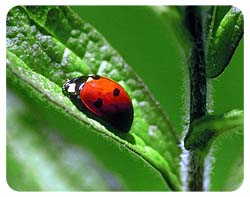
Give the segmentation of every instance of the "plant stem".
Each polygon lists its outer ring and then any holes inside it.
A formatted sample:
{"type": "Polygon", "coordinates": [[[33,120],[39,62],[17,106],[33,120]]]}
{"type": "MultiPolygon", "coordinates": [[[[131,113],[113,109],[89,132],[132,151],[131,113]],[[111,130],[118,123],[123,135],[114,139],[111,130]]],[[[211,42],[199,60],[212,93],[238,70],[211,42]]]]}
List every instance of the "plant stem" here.
{"type": "MultiPolygon", "coordinates": [[[[201,14],[198,6],[188,6],[186,9],[186,26],[190,33],[193,44],[193,47],[191,52],[191,56],[189,64],[190,89],[190,120],[189,125],[196,119],[203,117],[207,113],[206,106],[207,82],[206,78],[205,61],[203,41],[203,36],[201,14]]],[[[204,155],[198,150],[190,151],[189,176],[189,190],[194,191],[203,191],[203,183],[204,161],[204,155]]],[[[189,135],[190,131],[186,134],[189,135]]]]}
{"type": "Polygon", "coordinates": [[[191,191],[203,191],[203,183],[204,165],[204,155],[199,149],[197,150],[191,151],[190,154],[189,172],[189,178],[188,189],[191,191]]]}

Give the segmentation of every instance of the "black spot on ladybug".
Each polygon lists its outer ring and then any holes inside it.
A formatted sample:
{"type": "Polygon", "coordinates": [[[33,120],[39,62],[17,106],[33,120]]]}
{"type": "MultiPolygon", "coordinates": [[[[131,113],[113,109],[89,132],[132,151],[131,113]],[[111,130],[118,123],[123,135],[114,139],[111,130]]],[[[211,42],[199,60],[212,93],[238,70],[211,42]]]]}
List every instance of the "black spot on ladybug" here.
{"type": "Polygon", "coordinates": [[[101,108],[103,104],[103,103],[102,99],[98,98],[93,104],[96,108],[101,108]]]}
{"type": "Polygon", "coordinates": [[[116,87],[113,91],[113,96],[119,96],[120,92],[121,91],[117,88],[116,87]]]}
{"type": "Polygon", "coordinates": [[[100,76],[98,75],[91,75],[92,78],[96,80],[100,79],[100,76]]]}

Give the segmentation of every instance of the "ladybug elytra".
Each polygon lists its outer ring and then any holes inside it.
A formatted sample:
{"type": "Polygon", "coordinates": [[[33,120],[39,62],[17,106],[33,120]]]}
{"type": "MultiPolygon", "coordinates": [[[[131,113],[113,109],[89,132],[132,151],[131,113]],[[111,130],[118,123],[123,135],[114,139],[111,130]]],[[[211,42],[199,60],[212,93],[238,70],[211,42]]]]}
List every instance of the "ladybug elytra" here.
{"type": "Polygon", "coordinates": [[[108,78],[97,75],[90,75],[88,76],[83,76],[72,79],[66,82],[63,86],[63,92],[75,105],[80,111],[84,112],[87,116],[100,122],[108,129],[114,132],[123,133],[129,132],[133,121],[133,107],[132,102],[129,96],[123,87],[116,82],[108,78]]]}

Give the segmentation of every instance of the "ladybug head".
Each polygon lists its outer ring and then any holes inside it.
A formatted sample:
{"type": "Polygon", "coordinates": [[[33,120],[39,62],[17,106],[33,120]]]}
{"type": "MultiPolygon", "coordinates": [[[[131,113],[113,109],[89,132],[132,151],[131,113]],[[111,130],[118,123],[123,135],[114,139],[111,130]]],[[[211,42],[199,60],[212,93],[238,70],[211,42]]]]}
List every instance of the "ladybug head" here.
{"type": "Polygon", "coordinates": [[[83,86],[85,81],[86,81],[87,77],[83,76],[82,76],[80,77],[79,77],[69,80],[63,85],[62,90],[65,96],[69,96],[67,97],[74,96],[78,96],[80,93],[80,91],[83,86]]]}

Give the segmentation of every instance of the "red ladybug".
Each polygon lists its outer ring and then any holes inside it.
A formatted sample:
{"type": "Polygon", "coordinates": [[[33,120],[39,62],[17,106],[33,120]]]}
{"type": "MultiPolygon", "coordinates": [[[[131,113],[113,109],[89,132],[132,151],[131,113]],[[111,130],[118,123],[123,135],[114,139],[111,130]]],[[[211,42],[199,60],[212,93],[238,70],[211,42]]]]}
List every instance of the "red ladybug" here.
{"type": "Polygon", "coordinates": [[[116,82],[108,78],[96,75],[91,75],[87,76],[83,76],[69,80],[63,86],[63,93],[71,99],[78,109],[86,114],[91,118],[96,120],[102,123],[105,127],[114,132],[129,132],[133,121],[133,106],[131,100],[129,96],[122,86],[116,82]]]}

